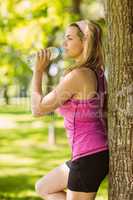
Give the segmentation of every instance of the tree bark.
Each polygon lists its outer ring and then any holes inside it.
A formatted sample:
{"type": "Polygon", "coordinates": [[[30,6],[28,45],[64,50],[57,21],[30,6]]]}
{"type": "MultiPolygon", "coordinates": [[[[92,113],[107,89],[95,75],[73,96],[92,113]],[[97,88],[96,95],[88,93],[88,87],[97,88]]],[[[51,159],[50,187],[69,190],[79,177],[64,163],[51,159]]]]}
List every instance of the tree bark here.
{"type": "Polygon", "coordinates": [[[9,99],[8,90],[8,84],[5,84],[4,87],[4,91],[3,95],[5,100],[5,102],[8,106],[9,103],[9,99]]]}
{"type": "Polygon", "coordinates": [[[108,62],[108,101],[108,126],[109,130],[108,134],[109,142],[110,155],[109,184],[109,200],[133,200],[133,0],[107,0],[106,9],[107,7],[107,18],[108,34],[107,38],[108,44],[107,54],[108,62]]]}

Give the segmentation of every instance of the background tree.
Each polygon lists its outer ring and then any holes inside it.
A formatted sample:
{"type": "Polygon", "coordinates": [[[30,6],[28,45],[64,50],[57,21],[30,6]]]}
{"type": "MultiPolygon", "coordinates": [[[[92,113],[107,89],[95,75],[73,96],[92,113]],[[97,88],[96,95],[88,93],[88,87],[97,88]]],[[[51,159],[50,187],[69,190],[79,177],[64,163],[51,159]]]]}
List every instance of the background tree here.
{"type": "Polygon", "coordinates": [[[107,0],[107,15],[108,37],[107,39],[108,43],[107,55],[108,65],[108,75],[109,73],[108,82],[108,107],[109,129],[109,136],[110,158],[110,163],[109,186],[109,200],[129,200],[133,199],[133,135],[133,0],[107,0]]]}

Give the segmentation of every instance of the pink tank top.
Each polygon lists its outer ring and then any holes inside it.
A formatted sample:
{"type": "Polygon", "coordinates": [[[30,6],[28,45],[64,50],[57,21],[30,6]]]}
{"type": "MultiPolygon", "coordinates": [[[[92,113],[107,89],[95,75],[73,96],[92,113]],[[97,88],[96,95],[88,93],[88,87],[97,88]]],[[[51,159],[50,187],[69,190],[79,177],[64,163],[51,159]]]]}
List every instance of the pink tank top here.
{"type": "Polygon", "coordinates": [[[108,149],[107,127],[106,122],[106,121],[103,116],[103,109],[105,97],[107,91],[107,87],[106,85],[104,71],[101,69],[97,70],[99,71],[95,71],[97,76],[98,81],[98,85],[97,92],[95,96],[89,99],[84,100],[74,99],[72,98],[68,100],[61,106],[57,109],[57,113],[58,111],[64,118],[64,125],[66,129],[68,139],[71,146],[72,154],[72,160],[76,160],[78,158],[108,149]]]}

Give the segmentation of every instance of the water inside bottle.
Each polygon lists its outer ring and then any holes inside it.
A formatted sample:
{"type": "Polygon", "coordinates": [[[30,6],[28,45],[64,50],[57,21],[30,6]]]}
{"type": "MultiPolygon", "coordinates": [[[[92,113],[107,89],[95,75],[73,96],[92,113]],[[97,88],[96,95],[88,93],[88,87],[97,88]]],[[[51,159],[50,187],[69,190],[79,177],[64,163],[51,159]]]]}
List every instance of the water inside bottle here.
{"type": "MultiPolygon", "coordinates": [[[[60,48],[54,47],[48,47],[49,51],[50,49],[51,56],[50,57],[50,61],[54,61],[56,59],[60,57],[62,57],[62,56],[64,52],[64,51],[63,47],[58,47],[60,48]]],[[[37,58],[37,54],[36,53],[32,53],[34,54],[29,55],[26,60],[27,63],[29,67],[33,70],[33,68],[36,62],[37,58]]]]}
{"type": "Polygon", "coordinates": [[[64,51],[64,49],[62,47],[58,48],[54,47],[49,47],[50,53],[51,53],[50,60],[53,60],[61,56],[62,56],[62,55],[64,51]]]}

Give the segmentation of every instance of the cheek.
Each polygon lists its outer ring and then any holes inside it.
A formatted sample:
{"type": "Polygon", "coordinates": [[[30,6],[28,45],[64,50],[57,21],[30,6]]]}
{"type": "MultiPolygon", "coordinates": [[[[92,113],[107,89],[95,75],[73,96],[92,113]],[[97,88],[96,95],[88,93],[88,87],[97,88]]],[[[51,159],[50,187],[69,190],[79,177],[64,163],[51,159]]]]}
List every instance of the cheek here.
{"type": "Polygon", "coordinates": [[[81,55],[81,53],[83,49],[83,45],[79,42],[77,42],[73,41],[70,45],[70,53],[74,56],[78,56],[80,53],[81,55]]]}

